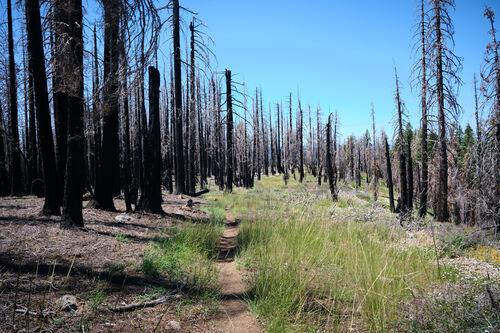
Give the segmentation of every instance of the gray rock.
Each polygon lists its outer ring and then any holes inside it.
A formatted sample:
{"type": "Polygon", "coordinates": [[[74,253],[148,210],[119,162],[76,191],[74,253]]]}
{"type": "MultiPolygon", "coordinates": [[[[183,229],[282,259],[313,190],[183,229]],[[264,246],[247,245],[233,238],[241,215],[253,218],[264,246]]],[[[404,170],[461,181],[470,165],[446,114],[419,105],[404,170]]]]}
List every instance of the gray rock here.
{"type": "Polygon", "coordinates": [[[57,300],[57,304],[58,308],[62,311],[68,311],[77,310],[78,306],[76,297],[71,295],[64,295],[57,300]]]}
{"type": "Polygon", "coordinates": [[[116,220],[120,222],[128,222],[133,220],[134,219],[130,216],[125,214],[120,214],[115,217],[115,221],[116,220]]]}
{"type": "Polygon", "coordinates": [[[177,331],[181,330],[181,326],[179,322],[177,321],[169,321],[165,328],[166,328],[167,331],[177,331]]]}

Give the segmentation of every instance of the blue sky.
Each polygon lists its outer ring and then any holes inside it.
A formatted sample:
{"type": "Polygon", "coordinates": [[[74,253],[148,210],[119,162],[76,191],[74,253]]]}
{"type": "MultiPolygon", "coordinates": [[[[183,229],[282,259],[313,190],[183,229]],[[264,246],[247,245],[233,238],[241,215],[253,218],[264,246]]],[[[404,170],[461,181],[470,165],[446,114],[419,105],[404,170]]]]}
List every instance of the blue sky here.
{"type": "MultiPolygon", "coordinates": [[[[414,62],[412,37],[417,19],[417,0],[360,0],[356,1],[342,0],[331,1],[263,0],[242,1],[238,0],[180,0],[181,5],[199,13],[199,17],[207,26],[206,31],[216,43],[211,48],[217,56],[219,71],[227,68],[232,70],[238,81],[245,81],[249,90],[253,91],[257,86],[263,88],[264,105],[282,101],[286,107],[289,92],[293,92],[294,110],[297,105],[296,97],[299,90],[303,106],[310,104],[313,110],[320,104],[324,118],[331,111],[338,110],[341,123],[341,133],[345,136],[352,134],[359,135],[371,127],[370,102],[374,103],[378,130],[384,128],[391,137],[394,111],[394,68],[396,64],[401,82],[402,97],[406,103],[413,126],[418,128],[420,117],[418,91],[412,91],[410,85],[410,70],[414,62]]],[[[464,83],[460,90],[458,99],[463,108],[461,123],[474,123],[474,111],[472,80],[474,72],[479,73],[486,45],[490,41],[488,21],[483,16],[485,5],[492,7],[500,21],[500,0],[456,0],[456,10],[451,12],[455,30],[455,53],[462,58],[463,69],[460,75],[464,83]]],[[[83,0],[86,22],[91,26],[95,20],[101,21],[101,12],[95,0],[83,0]]],[[[164,52],[168,54],[170,47],[170,32],[166,31],[162,36],[164,52]]],[[[17,24],[23,21],[17,5],[14,15],[17,24]]],[[[186,22],[190,22],[191,14],[184,12],[183,17],[186,22]]],[[[2,0],[0,7],[5,15],[5,4],[2,0]]],[[[88,40],[87,49],[92,48],[92,43],[88,40]]],[[[15,30],[17,39],[21,31],[15,30]]],[[[22,61],[18,53],[17,64],[22,61]]]]}
{"type": "MultiPolygon", "coordinates": [[[[418,128],[419,120],[418,91],[411,91],[409,76],[414,61],[412,49],[412,37],[417,18],[417,1],[390,0],[380,1],[366,0],[352,1],[344,0],[332,1],[260,0],[248,1],[214,0],[180,1],[182,5],[199,13],[199,17],[208,25],[207,31],[215,42],[214,51],[217,56],[219,69],[227,68],[238,74],[238,80],[245,81],[251,89],[262,86],[265,102],[286,101],[289,91],[296,95],[299,88],[303,105],[321,105],[323,116],[327,114],[329,109],[339,111],[342,135],[360,134],[370,127],[370,102],[375,104],[377,129],[383,128],[391,135],[394,110],[394,65],[397,65],[402,87],[402,96],[406,103],[412,124],[418,128]]],[[[451,12],[455,30],[455,53],[463,59],[463,69],[460,75],[464,83],[459,92],[459,101],[463,108],[461,123],[474,123],[474,111],[472,80],[474,71],[479,73],[486,45],[490,40],[488,35],[489,23],[483,16],[485,5],[490,6],[500,17],[500,1],[456,0],[456,10],[451,12]]],[[[189,16],[184,13],[184,19],[189,20],[189,16]]]]}

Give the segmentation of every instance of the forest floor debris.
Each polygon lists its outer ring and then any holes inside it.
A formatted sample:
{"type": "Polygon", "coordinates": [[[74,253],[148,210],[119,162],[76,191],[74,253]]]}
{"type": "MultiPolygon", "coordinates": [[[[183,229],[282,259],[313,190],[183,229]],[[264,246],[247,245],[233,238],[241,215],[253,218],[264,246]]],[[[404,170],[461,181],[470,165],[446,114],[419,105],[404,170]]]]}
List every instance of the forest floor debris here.
{"type": "Polygon", "coordinates": [[[79,331],[153,331],[157,326],[161,332],[170,322],[182,322],[181,332],[205,331],[209,330],[207,322],[217,306],[212,299],[206,301],[200,296],[177,290],[176,282],[163,276],[149,276],[142,271],[143,257],[151,243],[165,239],[169,231],[184,224],[205,223],[209,216],[201,209],[202,198],[168,195],[164,195],[163,209],[169,214],[165,216],[134,213],[126,215],[124,201],[116,198],[115,203],[118,212],[109,212],[87,208],[83,209],[85,229],[59,229],[59,217],[38,216],[44,200],[34,197],[0,198],[0,331],[23,330],[46,330],[58,332],[79,331]],[[151,307],[138,307],[135,311],[117,312],[108,309],[120,309],[132,304],[148,304],[169,295],[172,291],[176,292],[168,300],[151,307]],[[73,304],[61,306],[63,297],[71,298],[73,304]],[[190,199],[193,206],[187,211],[182,209],[190,199]],[[129,220],[117,220],[116,216],[130,216],[129,220]],[[177,219],[172,216],[182,216],[177,219]]]}

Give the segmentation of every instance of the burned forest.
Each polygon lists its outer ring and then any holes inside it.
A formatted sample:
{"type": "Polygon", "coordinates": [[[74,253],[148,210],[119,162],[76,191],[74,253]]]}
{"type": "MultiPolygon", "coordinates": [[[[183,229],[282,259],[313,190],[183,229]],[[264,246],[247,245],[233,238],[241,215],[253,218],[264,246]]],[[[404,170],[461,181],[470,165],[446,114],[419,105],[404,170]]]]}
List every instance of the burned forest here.
{"type": "Polygon", "coordinates": [[[390,1],[379,8],[370,3],[314,1],[305,5],[257,2],[153,0],[5,0],[0,6],[0,158],[0,332],[389,332],[497,332],[500,328],[500,68],[498,22],[499,6],[494,1],[478,4],[461,0],[390,1]]]}

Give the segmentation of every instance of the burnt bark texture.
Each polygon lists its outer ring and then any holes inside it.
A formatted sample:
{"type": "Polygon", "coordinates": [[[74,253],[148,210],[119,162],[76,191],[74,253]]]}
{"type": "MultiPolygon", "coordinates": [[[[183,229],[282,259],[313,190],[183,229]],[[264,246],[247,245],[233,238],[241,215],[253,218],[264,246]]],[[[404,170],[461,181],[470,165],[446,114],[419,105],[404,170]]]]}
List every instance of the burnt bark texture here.
{"type": "Polygon", "coordinates": [[[138,210],[154,213],[163,213],[161,205],[162,198],[161,191],[161,145],[160,130],[159,97],[160,75],[158,70],[150,65],[149,70],[149,123],[144,154],[145,160],[145,180],[144,187],[138,207],[138,210]]]}
{"type": "Polygon", "coordinates": [[[30,70],[33,76],[35,96],[35,100],[38,129],[38,137],[40,152],[44,173],[45,199],[42,214],[47,215],[60,215],[60,190],[57,172],[54,146],[50,115],[47,85],[47,79],[44,60],[45,58],[43,44],[42,31],[40,17],[40,9],[38,0],[26,0],[25,4],[27,28],[27,48],[31,66],[30,70]]]}
{"type": "Polygon", "coordinates": [[[226,173],[226,184],[225,188],[226,192],[232,192],[233,178],[233,119],[232,98],[232,94],[231,71],[226,69],[225,73],[226,83],[226,103],[227,107],[226,124],[226,166],[227,164],[226,173]]]}
{"type": "Polygon", "coordinates": [[[119,163],[119,146],[118,127],[119,105],[118,90],[119,92],[118,76],[119,54],[118,45],[121,4],[119,0],[110,0],[104,2],[104,21],[105,25],[104,32],[104,78],[102,93],[102,112],[103,132],[101,166],[97,171],[97,178],[95,196],[91,205],[96,208],[111,211],[116,211],[113,200],[116,177],[116,173],[119,163]]]}
{"type": "Polygon", "coordinates": [[[7,0],[8,32],[8,62],[9,84],[9,100],[10,104],[9,117],[9,142],[8,140],[9,156],[10,186],[11,195],[20,195],[23,191],[23,181],[21,165],[20,144],[19,138],[18,119],[17,88],[16,70],[14,54],[13,25],[11,0],[7,0]]]}
{"type": "Polygon", "coordinates": [[[181,194],[186,192],[185,183],[185,172],[183,144],[183,132],[182,109],[182,94],[181,69],[180,31],[179,24],[180,19],[179,14],[179,0],[172,0],[173,8],[173,12],[172,16],[173,20],[173,37],[174,59],[174,83],[175,105],[175,194],[181,194]]]}
{"type": "Polygon", "coordinates": [[[73,226],[80,227],[84,226],[82,214],[82,202],[84,171],[84,161],[83,157],[84,139],[83,123],[84,95],[83,54],[83,34],[82,29],[83,25],[82,0],[66,0],[66,4],[69,26],[69,48],[67,53],[68,71],[72,74],[68,89],[68,109],[66,110],[68,122],[67,131],[67,148],[64,183],[63,206],[62,212],[61,227],[69,227],[73,226]]]}

